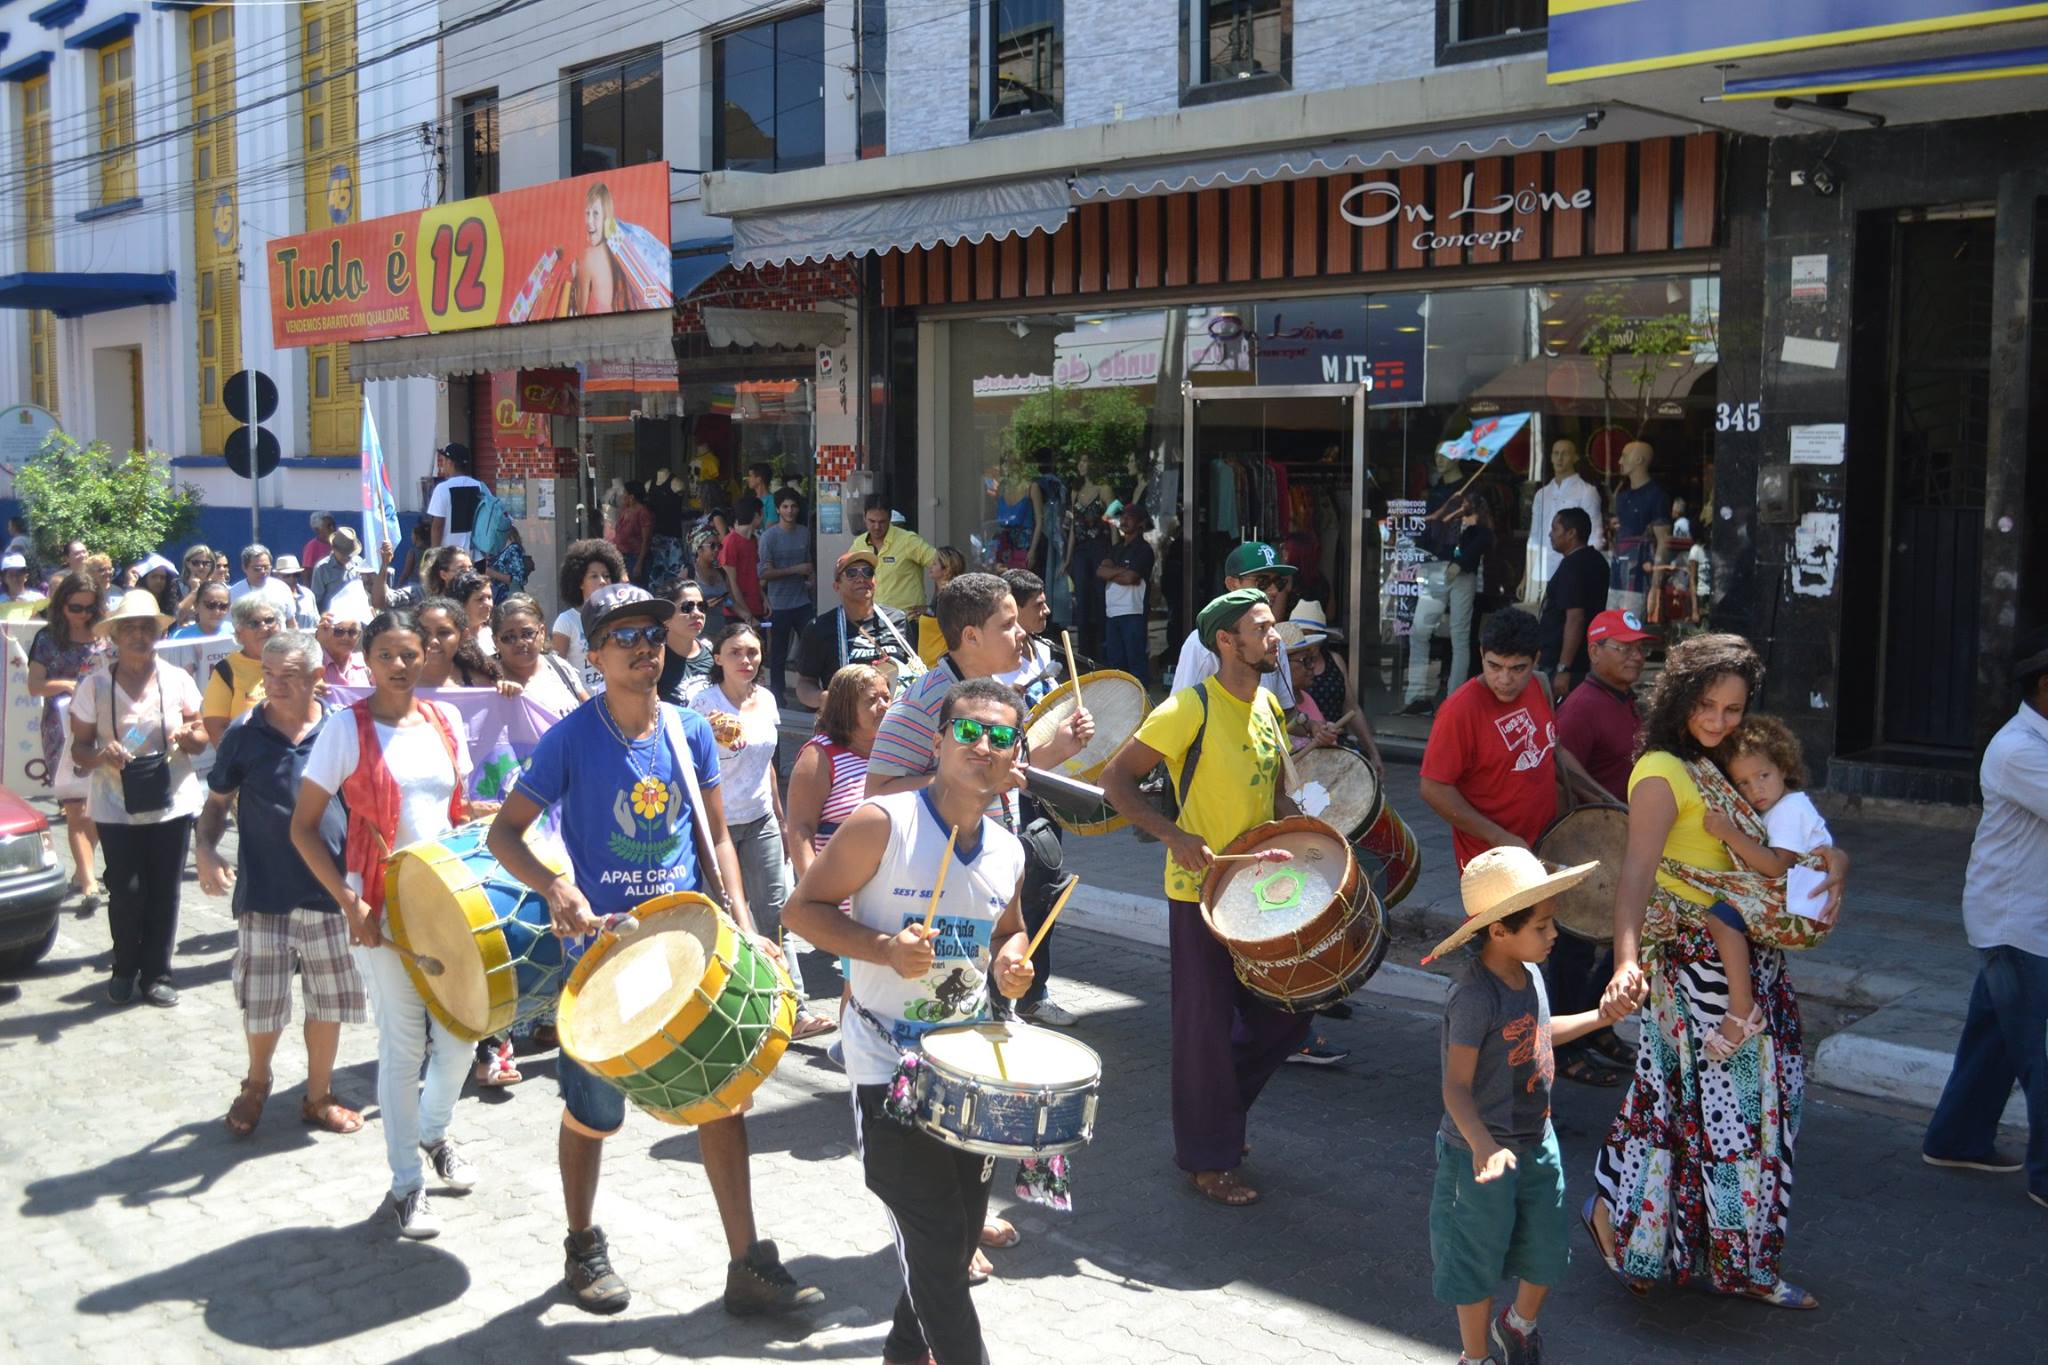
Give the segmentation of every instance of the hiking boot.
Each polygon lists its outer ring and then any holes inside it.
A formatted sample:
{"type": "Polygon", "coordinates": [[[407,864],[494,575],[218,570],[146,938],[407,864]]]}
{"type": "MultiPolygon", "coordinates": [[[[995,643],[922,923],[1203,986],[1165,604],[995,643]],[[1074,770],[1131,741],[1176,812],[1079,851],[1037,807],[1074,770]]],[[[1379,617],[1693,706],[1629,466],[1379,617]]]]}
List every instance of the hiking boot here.
{"type": "Polygon", "coordinates": [[[1494,1317],[1489,1330],[1489,1344],[1493,1355],[1505,1365],[1541,1365],[1541,1333],[1532,1322],[1526,1333],[1515,1328],[1508,1319],[1509,1309],[1505,1307],[1494,1317]]]}
{"type": "Polygon", "coordinates": [[[480,1178],[477,1168],[462,1155],[452,1140],[445,1138],[433,1144],[422,1144],[422,1151],[426,1153],[441,1184],[451,1191],[465,1193],[473,1189],[480,1178]]]}
{"type": "Polygon", "coordinates": [[[443,1228],[433,1210],[423,1187],[402,1196],[392,1195],[389,1202],[395,1211],[401,1237],[414,1240],[427,1240],[437,1237],[443,1228]]]}
{"type": "Polygon", "coordinates": [[[631,1290],[609,1262],[607,1240],[601,1228],[594,1225],[581,1232],[571,1232],[565,1240],[566,1262],[565,1278],[579,1308],[591,1313],[608,1315],[624,1310],[630,1302],[631,1290]]]}
{"type": "Polygon", "coordinates": [[[774,1242],[765,1239],[754,1242],[745,1259],[730,1261],[723,1305],[727,1312],[739,1316],[786,1312],[811,1307],[823,1302],[824,1296],[816,1287],[800,1286],[782,1264],[774,1242]]]}

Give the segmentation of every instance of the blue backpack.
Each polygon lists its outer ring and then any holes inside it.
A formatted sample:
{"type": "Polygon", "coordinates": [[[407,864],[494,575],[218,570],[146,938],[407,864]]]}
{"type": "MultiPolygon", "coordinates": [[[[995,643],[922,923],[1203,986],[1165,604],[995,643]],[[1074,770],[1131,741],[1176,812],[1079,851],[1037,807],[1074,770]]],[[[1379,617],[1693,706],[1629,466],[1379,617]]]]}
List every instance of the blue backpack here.
{"type": "Polygon", "coordinates": [[[486,489],[480,496],[470,532],[470,547],[473,555],[481,557],[495,555],[506,546],[512,526],[511,520],[502,502],[493,491],[486,489]]]}

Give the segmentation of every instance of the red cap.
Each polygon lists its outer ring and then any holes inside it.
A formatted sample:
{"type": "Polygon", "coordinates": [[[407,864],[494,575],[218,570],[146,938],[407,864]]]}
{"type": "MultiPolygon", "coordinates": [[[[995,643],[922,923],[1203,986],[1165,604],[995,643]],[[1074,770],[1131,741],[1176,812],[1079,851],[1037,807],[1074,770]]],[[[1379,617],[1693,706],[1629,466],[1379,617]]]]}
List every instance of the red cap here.
{"type": "Polygon", "coordinates": [[[1624,610],[1606,610],[1597,614],[1587,627],[1586,639],[1589,644],[1603,640],[1613,640],[1624,643],[1649,641],[1656,638],[1644,629],[1642,621],[1635,612],[1624,610]]]}

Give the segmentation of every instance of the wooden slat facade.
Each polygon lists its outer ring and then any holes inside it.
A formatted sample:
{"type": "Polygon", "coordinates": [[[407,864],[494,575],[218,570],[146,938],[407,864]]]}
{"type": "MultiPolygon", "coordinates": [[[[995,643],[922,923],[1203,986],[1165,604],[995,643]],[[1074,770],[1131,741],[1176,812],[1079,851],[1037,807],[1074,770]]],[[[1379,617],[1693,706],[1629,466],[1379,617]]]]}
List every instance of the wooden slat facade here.
{"type": "Polygon", "coordinates": [[[1062,228],[1052,234],[910,249],[881,257],[881,303],[887,308],[1061,298],[1076,294],[1132,296],[1163,288],[1314,279],[1336,283],[1395,272],[1417,272],[1419,284],[1457,267],[1621,256],[1714,246],[1719,224],[1720,145],[1716,134],[1704,134],[1242,186],[1079,205],[1062,228]],[[1361,185],[1398,186],[1399,203],[1377,190],[1354,194],[1361,185]],[[1394,216],[1370,226],[1357,220],[1388,214],[1394,216]]]}

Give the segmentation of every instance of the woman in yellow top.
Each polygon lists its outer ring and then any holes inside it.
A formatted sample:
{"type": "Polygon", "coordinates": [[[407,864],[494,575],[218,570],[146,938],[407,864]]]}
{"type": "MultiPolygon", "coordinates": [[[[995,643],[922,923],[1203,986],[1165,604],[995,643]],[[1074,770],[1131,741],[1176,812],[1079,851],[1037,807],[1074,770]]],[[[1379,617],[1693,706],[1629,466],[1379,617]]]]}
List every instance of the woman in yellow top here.
{"type": "Polygon", "coordinates": [[[271,597],[260,593],[251,593],[232,603],[230,619],[239,650],[218,661],[205,677],[201,716],[211,744],[217,745],[229,724],[263,699],[261,654],[266,641],[290,626],[271,597]]]}
{"type": "MultiPolygon", "coordinates": [[[[929,611],[918,618],[918,648],[920,656],[927,668],[935,666],[945,651],[945,644],[935,613],[929,611]]],[[[938,548],[933,563],[933,600],[936,601],[936,593],[954,578],[967,571],[966,559],[962,552],[951,546],[938,548]]]]}
{"type": "MultiPolygon", "coordinates": [[[[1753,1045],[1722,1063],[1710,1060],[1704,1047],[1727,1008],[1727,978],[1704,921],[1717,897],[1688,878],[1735,870],[1730,851],[1703,828],[1708,804],[1742,800],[1713,764],[1722,741],[1738,727],[1762,679],[1763,662],[1741,636],[1697,636],[1673,647],[1648,703],[1629,785],[1629,839],[1616,894],[1615,971],[1607,993],[1636,1006],[1648,1001],[1634,1080],[1595,1164],[1596,1190],[1581,1213],[1607,1267],[1639,1295],[1668,1273],[1674,1282],[1799,1310],[1818,1307],[1815,1298],[1780,1275],[1804,1082],[1800,1016],[1781,950],[1751,942],[1751,979],[1767,1025],[1753,1045]]],[[[1831,916],[1847,858],[1829,849],[1831,916]]]]}

